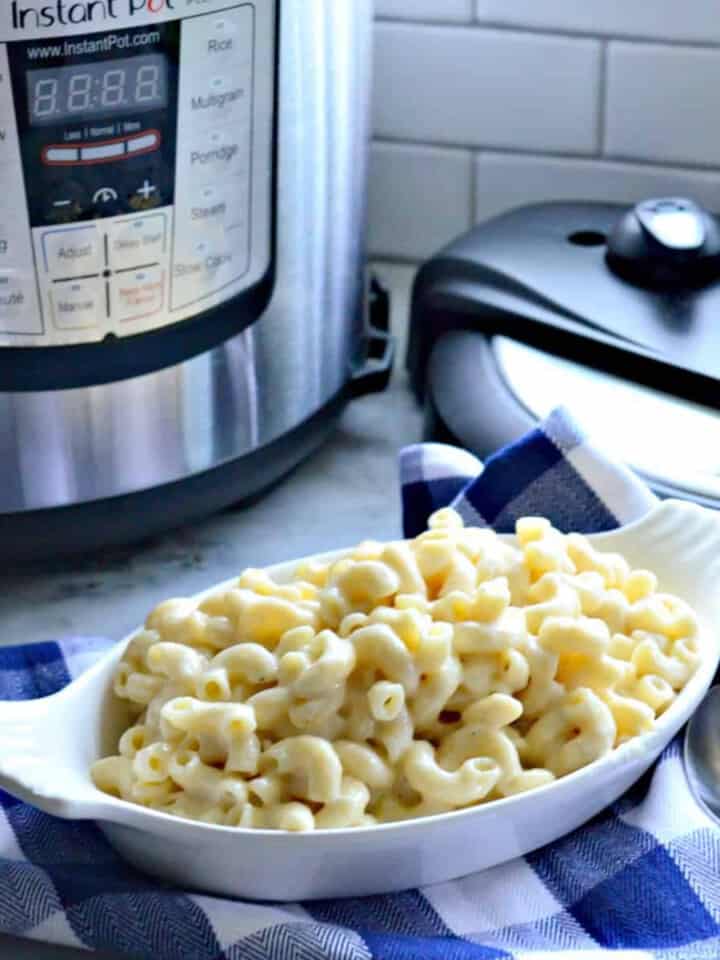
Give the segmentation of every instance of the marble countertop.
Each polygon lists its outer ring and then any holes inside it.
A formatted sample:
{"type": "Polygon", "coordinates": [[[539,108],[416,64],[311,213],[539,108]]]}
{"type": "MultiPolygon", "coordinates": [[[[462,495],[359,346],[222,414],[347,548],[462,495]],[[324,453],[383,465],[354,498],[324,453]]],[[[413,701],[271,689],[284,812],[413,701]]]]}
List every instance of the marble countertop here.
{"type": "MultiPolygon", "coordinates": [[[[365,398],[350,405],[330,442],[267,495],[251,507],[235,509],[155,541],[79,560],[48,563],[20,573],[6,573],[0,599],[1,643],[10,644],[44,641],[68,635],[103,636],[120,639],[139,623],[156,603],[171,596],[191,594],[230,577],[246,566],[261,566],[354,543],[371,536],[378,539],[397,537],[401,533],[396,454],[400,447],[421,438],[421,416],[400,374],[397,381],[385,395],[365,398]]],[[[71,960],[89,956],[85,952],[0,937],[0,960],[71,960]]],[[[102,960],[113,960],[112,956],[95,954],[102,960]]]]}

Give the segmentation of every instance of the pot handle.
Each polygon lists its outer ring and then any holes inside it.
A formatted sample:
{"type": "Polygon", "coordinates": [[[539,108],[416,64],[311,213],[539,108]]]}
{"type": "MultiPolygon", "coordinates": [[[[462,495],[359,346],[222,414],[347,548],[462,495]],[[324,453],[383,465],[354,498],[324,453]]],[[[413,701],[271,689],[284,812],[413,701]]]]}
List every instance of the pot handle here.
{"type": "Polygon", "coordinates": [[[390,332],[390,311],[391,299],[388,291],[374,274],[370,279],[368,320],[365,337],[366,347],[365,360],[359,368],[354,369],[348,386],[350,397],[356,398],[384,391],[389,385],[392,375],[396,353],[396,341],[390,332]]]}

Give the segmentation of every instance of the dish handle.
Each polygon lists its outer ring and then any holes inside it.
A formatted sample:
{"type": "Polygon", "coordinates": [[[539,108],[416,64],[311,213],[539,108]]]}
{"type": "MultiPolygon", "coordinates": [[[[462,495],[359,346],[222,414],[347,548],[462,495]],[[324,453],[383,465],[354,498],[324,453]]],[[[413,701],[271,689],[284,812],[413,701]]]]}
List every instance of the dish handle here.
{"type": "Polygon", "coordinates": [[[0,702],[0,788],[20,799],[52,814],[65,815],[67,808],[72,806],[72,775],[63,764],[63,750],[58,731],[62,724],[58,724],[57,703],[53,712],[51,705],[55,697],[37,700],[0,702]]]}

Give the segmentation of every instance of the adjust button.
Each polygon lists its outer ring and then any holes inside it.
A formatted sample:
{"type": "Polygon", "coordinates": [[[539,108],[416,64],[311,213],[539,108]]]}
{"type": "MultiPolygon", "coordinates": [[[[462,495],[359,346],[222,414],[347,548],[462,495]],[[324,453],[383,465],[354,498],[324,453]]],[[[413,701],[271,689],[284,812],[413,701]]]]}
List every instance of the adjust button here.
{"type": "Polygon", "coordinates": [[[42,238],[42,242],[46,269],[54,279],[71,279],[100,273],[104,266],[99,231],[94,227],[80,227],[46,232],[42,238]]]}
{"type": "Polygon", "coordinates": [[[165,303],[165,271],[159,267],[147,269],[116,275],[112,282],[113,288],[112,301],[113,305],[112,310],[114,318],[118,321],[125,322],[144,319],[162,311],[165,303]]]}
{"type": "Polygon", "coordinates": [[[105,286],[101,279],[91,279],[58,284],[54,285],[51,294],[54,327],[61,330],[85,329],[97,326],[106,316],[106,303],[105,286]]]}
{"type": "Polygon", "coordinates": [[[133,269],[159,261],[166,253],[166,217],[164,213],[158,213],[117,222],[112,225],[110,239],[111,265],[116,270],[133,269]]]}

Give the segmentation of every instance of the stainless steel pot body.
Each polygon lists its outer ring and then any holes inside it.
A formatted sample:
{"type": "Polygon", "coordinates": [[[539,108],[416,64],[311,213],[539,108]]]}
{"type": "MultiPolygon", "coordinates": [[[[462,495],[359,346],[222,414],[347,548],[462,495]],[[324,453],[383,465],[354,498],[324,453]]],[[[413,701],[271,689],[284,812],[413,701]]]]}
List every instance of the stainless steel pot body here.
{"type": "MultiPolygon", "coordinates": [[[[257,451],[300,425],[342,392],[360,352],[363,335],[363,279],[365,192],[372,11],[370,0],[282,0],[280,4],[275,276],[268,308],[240,334],[217,348],[178,365],[124,381],[76,389],[0,393],[0,516],[77,505],[136,493],[196,476],[257,451]]],[[[239,500],[245,492],[241,487],[234,492],[239,500]]]]}

